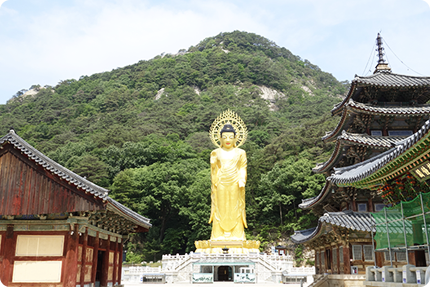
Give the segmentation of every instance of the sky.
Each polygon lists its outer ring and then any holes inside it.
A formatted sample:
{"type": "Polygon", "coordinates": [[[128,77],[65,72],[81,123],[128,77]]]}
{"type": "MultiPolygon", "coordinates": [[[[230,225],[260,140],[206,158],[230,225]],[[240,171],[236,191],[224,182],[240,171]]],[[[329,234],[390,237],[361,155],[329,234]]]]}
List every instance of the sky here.
{"type": "Polygon", "coordinates": [[[419,76],[430,76],[430,0],[237,0],[218,1],[204,0],[32,0],[0,0],[0,104],[5,104],[17,91],[29,88],[34,84],[55,86],[60,81],[107,71],[132,64],[142,60],[148,60],[162,53],[173,53],[197,44],[205,38],[236,30],[251,32],[263,36],[332,74],[339,80],[353,80],[355,75],[369,75],[373,72],[377,58],[374,52],[377,33],[381,33],[388,62],[395,73],[419,76]]]}

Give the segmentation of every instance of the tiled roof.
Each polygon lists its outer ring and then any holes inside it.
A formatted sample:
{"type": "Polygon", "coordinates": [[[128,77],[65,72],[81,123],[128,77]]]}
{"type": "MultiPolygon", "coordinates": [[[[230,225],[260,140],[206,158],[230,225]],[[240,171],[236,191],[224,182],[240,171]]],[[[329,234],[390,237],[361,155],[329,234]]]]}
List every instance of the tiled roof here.
{"type": "Polygon", "coordinates": [[[382,72],[378,72],[369,76],[357,76],[357,74],[351,84],[350,89],[347,95],[342,102],[334,106],[332,110],[332,114],[338,113],[342,107],[346,104],[353,95],[357,87],[362,86],[369,86],[392,87],[411,87],[430,86],[430,77],[420,77],[404,75],[397,74],[393,73],[382,72]]]}
{"type": "Polygon", "coordinates": [[[408,106],[398,106],[386,107],[370,105],[356,102],[351,99],[347,104],[343,106],[343,110],[341,118],[338,123],[335,129],[329,132],[324,136],[322,138],[323,141],[333,140],[343,129],[344,126],[347,121],[348,110],[357,111],[362,112],[367,114],[382,115],[400,115],[415,116],[430,115],[430,105],[408,106]]]}
{"type": "Polygon", "coordinates": [[[340,154],[343,143],[366,146],[372,147],[376,149],[387,149],[392,147],[398,142],[404,139],[406,137],[384,136],[373,136],[365,134],[360,134],[348,133],[343,130],[341,135],[337,137],[337,140],[335,148],[329,160],[323,163],[317,164],[317,166],[311,170],[316,173],[324,172],[331,168],[340,154]]]}
{"type": "Polygon", "coordinates": [[[425,86],[430,85],[430,77],[425,77],[404,75],[392,73],[380,72],[381,73],[376,73],[369,76],[356,76],[353,82],[361,84],[378,86],[393,87],[412,87],[425,86]]]}
{"type": "Polygon", "coordinates": [[[322,141],[333,140],[342,130],[342,128],[348,117],[348,113],[345,109],[342,114],[341,118],[338,123],[338,124],[335,129],[330,132],[327,132],[325,136],[322,137],[322,141]]]}
{"type": "Polygon", "coordinates": [[[392,106],[390,107],[378,106],[360,103],[356,102],[351,99],[348,103],[347,106],[354,110],[359,110],[367,112],[369,114],[384,114],[407,115],[428,115],[430,112],[430,105],[408,106],[404,106],[396,107],[392,106]]]}
{"type": "Polygon", "coordinates": [[[329,192],[331,185],[330,177],[326,177],[326,182],[324,186],[318,196],[306,199],[302,199],[302,203],[300,205],[299,203],[299,208],[303,209],[307,209],[311,207],[321,200],[325,198],[329,192]]]}
{"type": "Polygon", "coordinates": [[[138,225],[148,229],[151,227],[150,220],[127,208],[118,202],[108,196],[108,190],[95,184],[84,178],[76,174],[52,160],[34,148],[15,133],[13,129],[9,133],[0,139],[0,147],[8,143],[12,144],[17,149],[28,156],[29,159],[40,165],[47,170],[63,179],[73,185],[103,200],[107,200],[107,209],[119,214],[138,225]]]}
{"type": "Polygon", "coordinates": [[[338,137],[338,140],[342,140],[347,142],[356,143],[362,145],[370,146],[374,147],[383,148],[389,148],[393,147],[396,143],[401,141],[401,140],[405,139],[405,137],[393,136],[373,136],[365,134],[361,134],[349,133],[342,131],[342,135],[338,137]]]}
{"type": "Polygon", "coordinates": [[[135,223],[148,229],[153,225],[151,224],[150,223],[150,219],[146,218],[135,212],[129,209],[123,205],[113,199],[109,197],[107,197],[108,204],[107,209],[111,210],[117,213],[118,213],[118,210],[124,217],[124,215],[131,221],[135,223]]]}
{"type": "Polygon", "coordinates": [[[303,243],[309,240],[314,237],[319,232],[320,228],[320,224],[317,225],[319,226],[308,229],[297,231],[295,231],[294,235],[291,236],[293,243],[297,243],[298,244],[303,243]]]}
{"type": "Polygon", "coordinates": [[[377,172],[395,159],[402,155],[412,147],[420,140],[424,137],[428,137],[428,133],[430,126],[430,121],[427,121],[419,131],[397,143],[396,146],[391,149],[372,158],[357,164],[347,167],[335,169],[335,173],[331,177],[332,182],[341,186],[348,185],[362,180],[377,172]]]}
{"type": "Polygon", "coordinates": [[[0,147],[7,143],[12,144],[16,149],[20,150],[23,154],[27,155],[29,159],[33,160],[36,164],[40,165],[47,170],[58,176],[62,179],[79,188],[101,199],[106,200],[108,194],[108,190],[95,184],[84,178],[76,174],[52,160],[37,150],[25,141],[14,132],[12,129],[8,134],[0,138],[0,147]]]}
{"type": "MultiPolygon", "coordinates": [[[[372,227],[376,223],[370,213],[354,212],[350,210],[339,212],[329,212],[324,214],[319,220],[320,222],[324,222],[328,223],[332,225],[338,226],[354,230],[361,231],[370,232],[372,227]]],[[[372,230],[375,231],[375,229],[372,230]]]]}
{"type": "Polygon", "coordinates": [[[324,224],[328,224],[346,228],[348,229],[366,232],[375,231],[374,224],[376,223],[370,213],[354,212],[350,210],[346,211],[338,212],[329,212],[320,217],[318,222],[318,226],[310,229],[299,231],[295,231],[294,235],[290,237],[294,243],[304,243],[316,237],[321,230],[324,224]]]}

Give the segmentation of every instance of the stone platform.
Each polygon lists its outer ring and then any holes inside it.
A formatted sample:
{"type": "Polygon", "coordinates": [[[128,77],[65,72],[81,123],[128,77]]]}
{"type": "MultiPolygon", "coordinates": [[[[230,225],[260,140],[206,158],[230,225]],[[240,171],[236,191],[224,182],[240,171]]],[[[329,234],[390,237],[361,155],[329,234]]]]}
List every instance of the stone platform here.
{"type": "Polygon", "coordinates": [[[223,248],[228,248],[228,254],[242,254],[259,253],[260,241],[251,240],[219,241],[203,240],[205,241],[195,241],[196,253],[217,254],[223,254],[223,248]]]}

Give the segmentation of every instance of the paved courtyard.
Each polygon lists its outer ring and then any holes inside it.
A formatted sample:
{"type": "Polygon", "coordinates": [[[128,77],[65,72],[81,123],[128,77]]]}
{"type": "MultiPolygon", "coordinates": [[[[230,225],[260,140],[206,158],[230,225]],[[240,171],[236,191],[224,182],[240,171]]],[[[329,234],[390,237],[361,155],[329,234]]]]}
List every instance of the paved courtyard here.
{"type": "MultiPolygon", "coordinates": [[[[155,287],[166,286],[164,287],[173,286],[180,286],[187,287],[185,286],[194,287],[212,287],[210,286],[217,287],[223,286],[230,287],[238,287],[243,285],[231,282],[214,282],[216,283],[206,284],[183,284],[179,283],[173,284],[137,284],[127,283],[123,286],[128,287],[155,287]]],[[[264,284],[242,284],[251,287],[282,287],[280,286],[289,287],[300,287],[300,284],[276,284],[266,283],[264,284]]],[[[303,286],[304,287],[308,286],[308,284],[304,283],[303,286]]]]}

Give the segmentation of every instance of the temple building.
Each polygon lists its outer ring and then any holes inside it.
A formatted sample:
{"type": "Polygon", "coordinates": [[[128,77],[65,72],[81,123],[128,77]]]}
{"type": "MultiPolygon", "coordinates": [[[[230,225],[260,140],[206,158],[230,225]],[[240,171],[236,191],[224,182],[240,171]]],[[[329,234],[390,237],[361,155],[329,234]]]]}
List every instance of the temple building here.
{"type": "MultiPolygon", "coordinates": [[[[430,98],[430,77],[421,77],[402,75],[393,73],[383,57],[382,39],[378,33],[377,41],[379,56],[379,61],[373,74],[369,76],[355,76],[346,97],[332,109],[332,116],[341,116],[337,127],[322,138],[323,142],[335,142],[335,148],[329,160],[316,166],[312,171],[326,175],[326,183],[318,196],[304,200],[298,207],[304,209],[311,209],[319,218],[317,226],[308,230],[296,231],[292,238],[293,242],[306,245],[315,251],[316,274],[365,274],[368,267],[390,265],[400,267],[412,262],[404,251],[374,253],[373,236],[376,231],[374,218],[371,213],[382,211],[387,206],[391,206],[397,203],[394,199],[390,199],[383,190],[384,185],[392,185],[393,178],[401,176],[423,162],[426,152],[414,149],[415,154],[408,163],[394,157],[399,156],[399,149],[403,151],[411,146],[411,139],[418,139],[417,135],[423,136],[423,126],[430,117],[430,106],[426,104],[430,98]],[[367,182],[378,174],[379,181],[367,182]],[[393,164],[396,168],[388,170],[393,164]],[[361,180],[359,185],[354,181],[361,180]]],[[[417,189],[417,193],[429,191],[425,189],[417,189]]]]}
{"type": "Polygon", "coordinates": [[[12,128],[8,134],[0,138],[0,282],[7,286],[66,286],[70,287],[113,286],[121,284],[121,275],[123,246],[130,233],[147,232],[151,226],[150,220],[130,210],[108,196],[108,191],[67,169],[45,156],[17,135],[12,128]]]}

